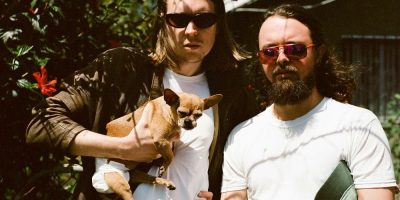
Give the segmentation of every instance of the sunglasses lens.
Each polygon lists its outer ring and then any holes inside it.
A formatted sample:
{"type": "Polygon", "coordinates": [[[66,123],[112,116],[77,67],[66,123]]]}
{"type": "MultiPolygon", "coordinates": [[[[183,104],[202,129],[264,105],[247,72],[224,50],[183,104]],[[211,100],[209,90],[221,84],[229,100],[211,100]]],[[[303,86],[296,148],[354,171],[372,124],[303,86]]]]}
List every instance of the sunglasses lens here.
{"type": "Polygon", "coordinates": [[[196,26],[200,28],[207,28],[211,26],[216,23],[217,19],[217,18],[216,14],[212,13],[201,13],[196,15],[195,16],[193,20],[193,21],[196,26]]]}
{"type": "Polygon", "coordinates": [[[273,62],[273,60],[277,58],[279,53],[279,48],[277,47],[271,47],[263,49],[258,53],[258,55],[259,59],[262,64],[265,64],[273,62]]]}
{"type": "Polygon", "coordinates": [[[168,25],[178,28],[182,28],[186,27],[191,20],[191,16],[186,14],[167,14],[166,17],[166,21],[168,25]]]}
{"type": "Polygon", "coordinates": [[[280,48],[283,48],[283,52],[289,59],[296,60],[301,59],[307,56],[307,46],[303,44],[289,44],[282,46],[278,46],[266,48],[261,50],[258,54],[259,59],[262,64],[274,63],[279,55],[279,52],[280,48]]]}
{"type": "Polygon", "coordinates": [[[284,46],[284,52],[289,58],[294,59],[299,59],[303,58],[307,56],[307,47],[303,44],[290,44],[292,45],[288,45],[284,46]]]}
{"type": "Polygon", "coordinates": [[[267,48],[262,51],[265,57],[267,57],[274,58],[278,56],[278,51],[279,49],[275,47],[271,47],[273,48],[267,48]]]}
{"type": "Polygon", "coordinates": [[[191,20],[197,27],[202,28],[207,28],[211,26],[216,23],[217,19],[217,15],[214,13],[201,13],[193,15],[189,14],[181,13],[174,13],[170,14],[166,14],[166,22],[167,24],[176,28],[182,28],[186,27],[189,23],[191,20]]]}

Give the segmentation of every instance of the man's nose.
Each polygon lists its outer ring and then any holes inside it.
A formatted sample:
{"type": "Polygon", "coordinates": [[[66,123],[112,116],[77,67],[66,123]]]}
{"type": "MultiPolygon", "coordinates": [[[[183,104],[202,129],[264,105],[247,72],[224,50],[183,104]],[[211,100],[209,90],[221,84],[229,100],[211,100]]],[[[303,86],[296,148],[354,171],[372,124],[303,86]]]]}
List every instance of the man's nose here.
{"type": "Polygon", "coordinates": [[[290,60],[286,55],[284,51],[284,48],[282,47],[279,48],[278,57],[276,58],[276,62],[282,64],[290,61],[290,60]]]}
{"type": "Polygon", "coordinates": [[[192,22],[194,21],[190,21],[186,27],[185,33],[188,35],[194,36],[198,34],[198,27],[192,22]]]}

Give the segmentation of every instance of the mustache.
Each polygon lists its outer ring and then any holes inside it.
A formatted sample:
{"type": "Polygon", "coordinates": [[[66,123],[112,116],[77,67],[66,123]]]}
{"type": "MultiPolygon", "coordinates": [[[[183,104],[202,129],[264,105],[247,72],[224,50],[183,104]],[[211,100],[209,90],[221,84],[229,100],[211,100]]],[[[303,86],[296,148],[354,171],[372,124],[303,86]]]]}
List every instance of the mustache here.
{"type": "Polygon", "coordinates": [[[296,73],[298,72],[297,68],[291,65],[278,65],[278,67],[273,70],[272,74],[274,77],[280,74],[285,73],[296,73]]]}

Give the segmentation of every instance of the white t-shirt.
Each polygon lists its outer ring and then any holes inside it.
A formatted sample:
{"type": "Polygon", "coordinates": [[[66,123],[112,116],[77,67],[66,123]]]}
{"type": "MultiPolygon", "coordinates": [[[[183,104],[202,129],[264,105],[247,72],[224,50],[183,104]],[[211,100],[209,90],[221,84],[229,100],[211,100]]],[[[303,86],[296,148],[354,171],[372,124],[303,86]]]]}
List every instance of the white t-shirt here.
{"type": "Polygon", "coordinates": [[[378,119],[371,111],[348,104],[344,104],[325,97],[318,105],[302,117],[289,121],[278,120],[272,113],[272,105],[258,115],[238,125],[232,132],[226,144],[224,156],[222,192],[247,189],[248,199],[258,200],[273,199],[285,200],[290,199],[308,200],[313,199],[320,188],[340,161],[345,159],[351,171],[356,188],[395,187],[396,183],[389,145],[386,136],[378,119]]]}
{"type": "MultiPolygon", "coordinates": [[[[141,200],[155,200],[159,199],[164,200],[168,199],[181,200],[190,200],[197,199],[197,194],[201,191],[208,191],[208,183],[209,149],[213,138],[214,128],[214,121],[212,109],[207,109],[198,120],[197,127],[189,131],[182,129],[181,139],[174,144],[174,159],[163,177],[172,181],[176,185],[176,190],[168,190],[166,187],[147,184],[140,184],[134,193],[134,198],[141,200]]],[[[207,81],[204,73],[190,77],[183,76],[175,73],[170,70],[166,69],[163,80],[164,88],[169,88],[176,92],[186,92],[195,94],[203,98],[208,97],[210,94],[207,81]]],[[[148,173],[157,177],[159,168],[158,167],[152,167],[148,173]]]]}

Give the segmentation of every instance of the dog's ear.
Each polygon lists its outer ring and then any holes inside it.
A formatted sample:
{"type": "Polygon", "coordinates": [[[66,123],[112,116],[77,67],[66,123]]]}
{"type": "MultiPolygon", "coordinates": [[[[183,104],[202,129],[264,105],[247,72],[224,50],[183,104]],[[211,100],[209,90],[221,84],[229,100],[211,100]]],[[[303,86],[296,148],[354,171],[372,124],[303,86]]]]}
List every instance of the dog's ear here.
{"type": "Polygon", "coordinates": [[[205,110],[215,105],[220,102],[220,101],[223,97],[223,95],[221,94],[216,94],[214,95],[213,95],[209,97],[203,99],[204,103],[204,110],[205,110]]]}
{"type": "Polygon", "coordinates": [[[180,102],[179,101],[179,97],[175,92],[170,89],[166,88],[165,90],[164,88],[164,99],[166,103],[170,106],[178,106],[180,102]]]}

